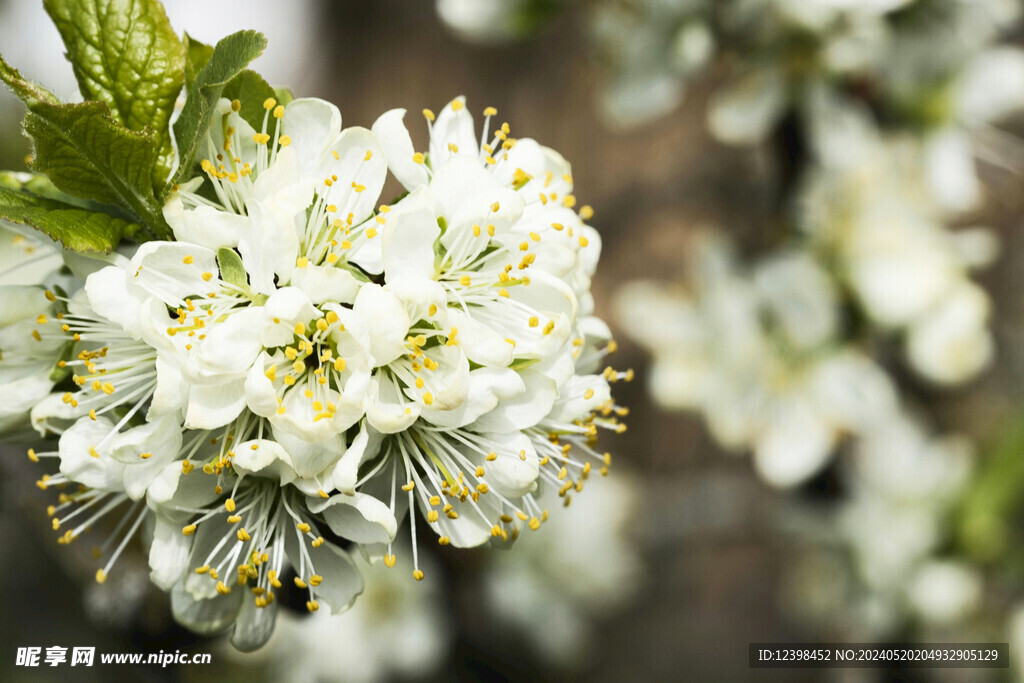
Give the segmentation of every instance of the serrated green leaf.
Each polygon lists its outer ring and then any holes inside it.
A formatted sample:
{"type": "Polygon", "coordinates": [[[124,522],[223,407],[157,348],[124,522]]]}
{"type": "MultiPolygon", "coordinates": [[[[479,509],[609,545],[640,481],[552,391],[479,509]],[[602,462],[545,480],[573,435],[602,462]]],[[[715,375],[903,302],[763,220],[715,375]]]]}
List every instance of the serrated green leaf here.
{"type": "Polygon", "coordinates": [[[32,138],[34,151],[33,168],[47,175],[57,188],[70,195],[91,201],[119,205],[139,218],[156,237],[167,238],[172,234],[162,216],[161,209],[154,196],[151,176],[157,153],[155,136],[151,130],[131,131],[116,122],[104,102],[88,102],[76,104],[61,104],[49,93],[25,80],[0,57],[0,78],[28,104],[29,112],[25,119],[25,132],[32,138]]]}
{"type": "Polygon", "coordinates": [[[188,90],[185,107],[174,125],[174,132],[178,147],[179,166],[172,180],[163,190],[164,195],[178,182],[191,172],[197,150],[210,124],[215,105],[229,82],[244,70],[246,66],[263,52],[267,41],[263,35],[254,31],[240,31],[221,40],[216,46],[209,60],[198,73],[188,90]]]}
{"type": "Polygon", "coordinates": [[[185,79],[186,88],[191,88],[194,81],[200,70],[206,65],[213,54],[213,47],[195,39],[186,32],[184,36],[183,42],[185,46],[186,56],[185,79]]]}
{"type": "Polygon", "coordinates": [[[53,105],[40,103],[33,106],[25,120],[25,131],[33,138],[34,156],[32,168],[46,174],[60,190],[74,196],[94,201],[120,205],[142,219],[159,238],[171,235],[153,194],[151,175],[157,152],[153,132],[134,132],[119,126],[110,116],[104,103],[88,102],[79,104],[53,105]]]}
{"type": "Polygon", "coordinates": [[[169,119],[184,82],[185,49],[172,28],[161,3],[157,0],[45,0],[44,5],[60,32],[82,94],[85,99],[106,102],[115,121],[134,131],[154,130],[158,153],[153,172],[153,184],[158,188],[165,184],[174,162],[174,152],[170,138],[169,119]]]}
{"type": "Polygon", "coordinates": [[[223,90],[222,97],[232,100],[239,100],[240,106],[239,115],[256,130],[260,130],[267,112],[262,103],[269,98],[276,98],[277,93],[257,72],[246,70],[231,80],[223,90]]]}
{"type": "Polygon", "coordinates": [[[247,274],[240,256],[233,248],[222,247],[217,250],[217,260],[222,280],[239,288],[248,291],[248,283],[247,274]]]}
{"type": "Polygon", "coordinates": [[[108,214],[91,211],[55,200],[37,196],[23,190],[14,190],[0,186],[0,218],[15,223],[30,226],[44,233],[68,249],[78,252],[97,252],[108,253],[127,235],[133,234],[140,226],[108,214]]]}

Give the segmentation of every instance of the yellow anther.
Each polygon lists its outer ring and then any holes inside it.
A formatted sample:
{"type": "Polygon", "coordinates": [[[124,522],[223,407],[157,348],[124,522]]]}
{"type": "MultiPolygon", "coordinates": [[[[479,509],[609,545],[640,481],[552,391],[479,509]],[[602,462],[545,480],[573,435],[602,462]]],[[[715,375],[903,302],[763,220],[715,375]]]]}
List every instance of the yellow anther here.
{"type": "Polygon", "coordinates": [[[309,263],[309,259],[306,257],[299,257],[296,261],[296,267],[301,269],[307,267],[309,263]]]}
{"type": "Polygon", "coordinates": [[[224,505],[226,510],[229,512],[234,512],[236,508],[236,502],[231,498],[226,500],[224,505]]]}
{"type": "Polygon", "coordinates": [[[219,581],[216,585],[216,590],[218,594],[225,595],[229,594],[231,590],[223,581],[219,581]]]}
{"type": "Polygon", "coordinates": [[[529,319],[528,323],[530,327],[537,327],[539,324],[539,320],[537,316],[531,316],[529,319]]]}
{"type": "Polygon", "coordinates": [[[413,154],[413,159],[414,163],[419,164],[424,164],[425,160],[424,155],[418,152],[413,154]]]}
{"type": "Polygon", "coordinates": [[[303,589],[307,588],[307,585],[300,577],[296,576],[293,580],[296,587],[300,589],[303,589]]]}
{"type": "Polygon", "coordinates": [[[415,483],[414,481],[410,481],[406,484],[401,486],[401,489],[406,492],[408,492],[412,491],[415,487],[415,483]]]}
{"type": "Polygon", "coordinates": [[[237,515],[230,515],[227,519],[228,523],[233,524],[235,524],[241,521],[241,516],[237,515]]]}
{"type": "Polygon", "coordinates": [[[497,113],[497,109],[493,107],[488,107],[484,109],[483,114],[485,116],[495,116],[497,113]]]}
{"type": "Polygon", "coordinates": [[[319,603],[314,600],[310,600],[312,601],[307,601],[306,605],[308,612],[315,612],[319,610],[319,603]]]}
{"type": "Polygon", "coordinates": [[[459,281],[461,286],[469,286],[471,283],[471,277],[468,275],[462,275],[459,281]]]}
{"type": "Polygon", "coordinates": [[[536,530],[540,528],[541,524],[540,519],[534,517],[529,520],[528,525],[531,530],[536,530]]]}
{"type": "Polygon", "coordinates": [[[425,392],[422,397],[423,401],[427,406],[432,405],[433,401],[433,395],[429,392],[425,392]]]}
{"type": "Polygon", "coordinates": [[[394,554],[386,554],[384,557],[384,563],[386,567],[391,568],[395,567],[397,559],[394,554]]]}
{"type": "Polygon", "coordinates": [[[105,582],[107,576],[106,572],[102,569],[98,569],[95,575],[95,579],[97,583],[101,584],[105,582]]]}
{"type": "Polygon", "coordinates": [[[460,100],[453,100],[451,103],[451,107],[453,111],[459,111],[463,109],[465,104],[460,100]]]}
{"type": "Polygon", "coordinates": [[[425,109],[421,110],[424,117],[427,121],[433,122],[435,119],[435,114],[429,109],[425,109]]]}
{"type": "Polygon", "coordinates": [[[264,100],[263,106],[267,111],[274,109],[277,104],[276,98],[271,97],[264,100]]]}
{"type": "Polygon", "coordinates": [[[297,336],[304,336],[306,329],[304,323],[300,322],[295,325],[294,330],[294,334],[297,336]]]}
{"type": "Polygon", "coordinates": [[[415,579],[416,581],[420,581],[424,578],[424,574],[421,570],[417,569],[413,571],[414,580],[415,579]]]}
{"type": "Polygon", "coordinates": [[[439,515],[436,510],[430,510],[427,514],[427,522],[433,523],[438,521],[439,515]]]}
{"type": "Polygon", "coordinates": [[[197,526],[193,524],[182,527],[182,534],[188,536],[189,536],[195,533],[197,526]]]}
{"type": "Polygon", "coordinates": [[[209,281],[213,278],[213,274],[210,272],[204,272],[201,276],[203,280],[208,282],[209,281]]]}
{"type": "Polygon", "coordinates": [[[247,531],[243,528],[241,528],[237,531],[236,535],[239,541],[248,542],[251,538],[247,531]]]}
{"type": "Polygon", "coordinates": [[[277,139],[281,147],[285,147],[289,146],[292,140],[289,135],[282,135],[277,139]]]}

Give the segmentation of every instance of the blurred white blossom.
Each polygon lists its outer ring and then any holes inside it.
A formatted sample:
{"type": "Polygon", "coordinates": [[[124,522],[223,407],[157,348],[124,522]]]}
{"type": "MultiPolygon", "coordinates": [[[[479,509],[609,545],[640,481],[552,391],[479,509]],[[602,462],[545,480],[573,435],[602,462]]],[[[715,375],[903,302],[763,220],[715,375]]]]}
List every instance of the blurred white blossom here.
{"type": "MultiPolygon", "coordinates": [[[[585,495],[574,497],[572,505],[553,516],[541,532],[520,539],[512,557],[490,557],[485,574],[485,599],[494,616],[515,626],[545,659],[560,664],[570,663],[587,654],[596,644],[593,622],[610,616],[627,605],[642,584],[643,575],[639,548],[630,529],[639,510],[637,490],[628,477],[619,472],[616,477],[598,480],[589,486],[585,495]]],[[[541,500],[552,505],[558,504],[557,491],[551,491],[541,500]]]]}
{"type": "Polygon", "coordinates": [[[827,274],[807,251],[789,250],[766,257],[753,268],[751,276],[742,275],[727,246],[718,238],[700,239],[692,270],[696,281],[690,295],[650,282],[630,283],[621,290],[616,306],[626,333],[647,348],[654,358],[648,381],[655,399],[666,407],[699,411],[718,442],[727,449],[752,449],[757,470],[768,482],[778,486],[794,486],[821,470],[845,434],[859,434],[873,428],[896,404],[895,390],[886,373],[855,345],[842,340],[838,292],[827,274]]]}

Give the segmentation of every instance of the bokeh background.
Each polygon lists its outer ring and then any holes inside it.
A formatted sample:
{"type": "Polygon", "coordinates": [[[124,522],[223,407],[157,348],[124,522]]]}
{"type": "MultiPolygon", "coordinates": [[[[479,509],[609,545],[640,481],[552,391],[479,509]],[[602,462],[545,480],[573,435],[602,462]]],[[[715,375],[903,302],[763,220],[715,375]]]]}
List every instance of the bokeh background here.
{"type": "MultiPolygon", "coordinates": [[[[264,650],[248,657],[229,652],[226,642],[197,638],[172,623],[165,595],[149,583],[142,549],[120,560],[116,574],[99,586],[85,546],[59,547],[44,510],[49,501],[33,484],[42,471],[12,445],[0,461],[0,679],[47,680],[48,671],[14,668],[16,646],[95,645],[98,652],[211,651],[214,663],[205,666],[96,668],[74,673],[83,680],[453,680],[1010,680],[1019,670],[750,670],[746,644],[761,641],[1010,641],[1012,661],[1024,661],[1024,363],[1024,176],[1024,122],[1009,105],[998,123],[985,123],[969,158],[982,188],[978,200],[957,211],[922,209],[944,234],[984,224],[1000,244],[991,265],[970,275],[991,301],[980,325],[991,332],[991,356],[953,383],[924,378],[903,358],[901,333],[873,322],[832,259],[818,263],[836,283],[844,324],[836,334],[883,370],[902,411],[912,412],[925,436],[875,446],[869,425],[843,430],[817,464],[780,486],[751,462],[749,444],[726,449],[697,410],[667,407],[649,387],[689,381],[653,361],[692,347],[691,328],[674,317],[706,293],[708,235],[731,244],[733,277],[750,281],[766,258],[784,247],[804,248],[801,196],[836,169],[814,161],[809,82],[844,94],[839,106],[863,107],[884,133],[924,140],[930,129],[913,116],[886,118],[895,108],[865,75],[946,54],[955,75],[979,52],[1021,43],[1018,3],[953,0],[814,2],[890,24],[911,21],[914,11],[955,30],[980,11],[999,17],[998,28],[960,55],[960,31],[928,33],[923,56],[895,51],[872,66],[824,68],[811,57],[822,24],[805,17],[774,35],[763,22],[719,36],[727,6],[786,13],[802,3],[670,0],[518,1],[223,1],[167,0],[175,27],[209,43],[241,27],[265,32],[271,47],[253,66],[272,82],[337,103],[346,124],[368,126],[387,108],[437,109],[461,93],[475,112],[494,105],[517,137],[531,137],[558,150],[572,163],[577,197],[594,207],[604,250],[593,288],[598,310],[618,334],[614,366],[635,369],[636,381],[615,386],[617,402],[630,408],[627,433],[602,439],[615,458],[609,479],[595,482],[553,523],[509,552],[424,549],[433,568],[424,583],[372,569],[368,592],[350,614],[325,620],[294,611],[264,650]],[[744,74],[784,67],[797,82],[784,105],[735,92],[744,74]],[[708,125],[709,113],[731,92],[743,126],[708,125]],[[911,511],[899,493],[927,477],[957,480],[941,491],[926,489],[911,511]],[[858,468],[861,456],[874,464],[869,477],[858,468]],[[627,286],[638,279],[653,283],[647,291],[627,286]],[[884,494],[863,493],[871,478],[884,494]]],[[[74,76],[39,2],[0,0],[0,50],[9,62],[66,99],[75,94],[74,76]]],[[[23,169],[28,143],[19,135],[20,104],[0,92],[0,168],[23,169]]],[[[982,93],[1024,94],[1024,76],[1009,65],[980,87],[982,93]]],[[[891,191],[882,154],[861,167],[868,193],[891,191]]],[[[916,91],[899,102],[915,112],[929,110],[916,91]]],[[[723,344],[747,328],[714,327],[723,344]]],[[[844,202],[841,187],[824,184],[824,198],[844,202]]],[[[837,156],[852,156],[869,143],[856,139],[837,156]]],[[[794,426],[788,434],[797,452],[806,434],[794,426]]],[[[953,316],[951,337],[973,324],[953,316]]],[[[869,34],[860,49],[881,57],[869,34]]],[[[417,145],[427,137],[409,114],[417,145]]],[[[718,300],[705,304],[712,313],[730,305],[718,300]]]]}

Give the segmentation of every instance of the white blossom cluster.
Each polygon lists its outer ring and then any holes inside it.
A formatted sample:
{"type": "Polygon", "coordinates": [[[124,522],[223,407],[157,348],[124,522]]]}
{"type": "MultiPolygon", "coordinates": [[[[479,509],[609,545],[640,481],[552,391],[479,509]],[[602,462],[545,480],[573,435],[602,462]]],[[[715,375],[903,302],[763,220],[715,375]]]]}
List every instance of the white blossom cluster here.
{"type": "Polygon", "coordinates": [[[896,389],[888,376],[857,343],[844,337],[839,288],[808,251],[784,249],[756,263],[749,275],[741,271],[724,237],[711,233],[698,240],[692,257],[695,285],[690,294],[653,281],[629,282],[619,294],[618,309],[625,330],[654,356],[647,381],[655,401],[669,409],[698,411],[717,442],[727,449],[752,450],[757,471],[768,483],[783,487],[799,484],[824,468],[843,435],[871,432],[898,404],[896,389]]]}
{"type": "Polygon", "coordinates": [[[911,620],[925,630],[946,628],[974,614],[981,606],[982,578],[979,568],[946,553],[949,545],[948,518],[964,490],[972,470],[973,450],[967,439],[957,436],[933,437],[918,419],[899,411],[856,444],[852,458],[844,462],[839,474],[846,493],[839,507],[824,518],[814,506],[802,511],[794,530],[803,550],[795,555],[793,572],[788,576],[790,609],[827,629],[835,637],[873,641],[897,637],[911,620]]]}
{"type": "Polygon", "coordinates": [[[607,326],[595,316],[589,289],[601,246],[587,207],[577,208],[569,164],[556,152],[530,139],[513,139],[507,123],[492,128],[493,109],[487,108],[480,132],[461,97],[435,114],[425,109],[430,146],[416,152],[399,109],[386,112],[370,129],[342,126],[338,108],[319,99],[266,100],[262,126],[255,130],[241,115],[241,102],[221,100],[199,154],[201,174],[175,187],[162,211],[176,240],[145,242],[129,253],[115,253],[78,269],[81,287],[26,285],[2,305],[12,307],[0,373],[22,373],[33,388],[8,397],[42,435],[60,435],[54,450],[30,450],[31,459],[55,458],[59,472],[41,478],[40,487],[60,492],[49,512],[63,542],[70,543],[108,514],[122,520],[99,550],[105,560],[96,577],[101,583],[137,530],[147,529],[153,582],[170,591],[175,618],[201,634],[235,625],[232,643],[244,651],[260,646],[271,635],[282,582],[306,593],[310,612],[326,604],[336,613],[350,607],[364,586],[351,551],[392,568],[398,561],[392,547],[402,519],[410,517],[412,574],[421,580],[416,527],[428,526],[441,544],[464,547],[507,543],[548,520],[545,489],[566,503],[592,473],[606,474],[611,455],[594,450],[598,429],[623,430],[609,384],[628,376],[601,364],[612,343],[607,326]],[[389,172],[406,190],[391,205],[379,202],[389,172]],[[69,383],[69,390],[47,393],[57,380],[69,383]]]}
{"type": "Polygon", "coordinates": [[[1020,16],[1020,5],[1012,0],[877,0],[857,2],[846,0],[609,0],[598,7],[594,33],[610,74],[599,99],[610,120],[627,126],[648,122],[672,111],[679,102],[688,83],[701,77],[712,63],[721,63],[726,83],[713,95],[707,117],[710,130],[722,141],[738,144],[756,143],[772,131],[784,115],[794,111],[807,118],[815,114],[806,108],[810,93],[823,88],[837,96],[867,99],[901,123],[934,130],[979,122],[969,102],[957,98],[964,89],[985,99],[1019,100],[1024,83],[1024,56],[1018,49],[994,45],[1020,16]],[[1000,88],[990,88],[994,74],[1000,74],[1000,88]]]}

